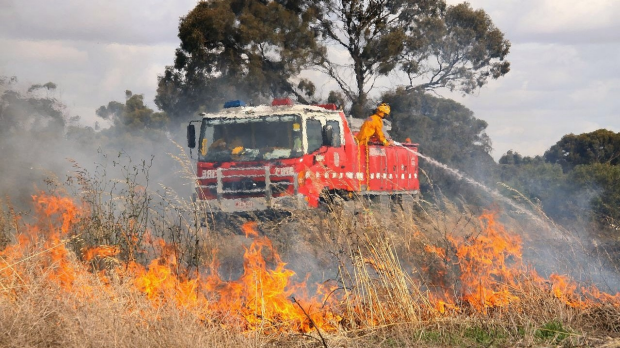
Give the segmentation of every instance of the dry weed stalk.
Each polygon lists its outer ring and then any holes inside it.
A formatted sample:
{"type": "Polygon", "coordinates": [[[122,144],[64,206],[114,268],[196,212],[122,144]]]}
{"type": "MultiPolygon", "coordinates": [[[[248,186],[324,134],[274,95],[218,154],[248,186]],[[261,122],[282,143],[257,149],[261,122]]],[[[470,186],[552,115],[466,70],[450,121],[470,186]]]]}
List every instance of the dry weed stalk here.
{"type": "MultiPolygon", "coordinates": [[[[95,272],[82,274],[73,286],[96,291],[88,296],[68,295],[61,287],[46,280],[54,268],[42,269],[33,257],[25,257],[18,266],[0,260],[0,345],[15,346],[52,345],[77,346],[85,340],[91,345],[153,346],[213,346],[286,344],[293,347],[310,345],[297,335],[270,335],[266,327],[275,323],[265,321],[250,335],[233,326],[220,327],[232,320],[224,315],[206,317],[165,301],[156,307],[114,272],[130,261],[137,260],[145,264],[156,255],[150,238],[160,237],[170,244],[178,263],[175,275],[198,278],[204,276],[204,266],[209,264],[216,249],[237,258],[244,244],[226,249],[237,240],[224,233],[206,216],[209,208],[182,198],[166,187],[159,193],[152,193],[141,180],[148,179],[148,166],[121,165],[127,178],[120,181],[106,181],[106,167],[93,175],[77,166],[74,178],[79,186],[79,194],[88,205],[89,213],[77,226],[70,241],[75,253],[71,263],[76,267],[86,267],[95,272]],[[103,245],[120,248],[118,256],[98,259],[85,266],[78,260],[84,248],[103,245]],[[102,279],[96,275],[98,270],[105,270],[112,290],[100,291],[102,279]]],[[[437,310],[431,294],[439,288],[433,276],[432,257],[424,248],[429,245],[441,248],[455,260],[454,238],[461,237],[470,242],[479,237],[482,229],[473,213],[447,201],[438,206],[421,199],[404,207],[389,208],[372,205],[358,198],[356,210],[337,204],[326,205],[326,209],[308,212],[295,212],[277,221],[259,221],[259,228],[271,238],[284,257],[303,254],[320,268],[337,270],[332,275],[341,287],[333,290],[331,309],[340,316],[338,330],[326,335],[325,344],[361,346],[395,339],[404,345],[414,346],[423,343],[451,344],[453,338],[480,334],[484,341],[484,334],[499,332],[513,342],[536,343],[535,335],[547,323],[559,321],[572,330],[568,335],[578,341],[584,338],[575,327],[593,334],[615,334],[620,326],[620,309],[612,305],[583,309],[568,306],[551,293],[552,284],[541,285],[538,279],[525,275],[510,285],[510,291],[519,301],[478,312],[459,301],[443,313],[437,310]]],[[[0,232],[14,240],[20,225],[14,213],[5,208],[0,215],[0,232]]],[[[459,294],[457,264],[452,264],[441,290],[458,299],[459,294]]],[[[254,297],[258,308],[267,298],[257,285],[254,297]]],[[[189,159],[178,156],[189,176],[194,177],[189,159]]]]}

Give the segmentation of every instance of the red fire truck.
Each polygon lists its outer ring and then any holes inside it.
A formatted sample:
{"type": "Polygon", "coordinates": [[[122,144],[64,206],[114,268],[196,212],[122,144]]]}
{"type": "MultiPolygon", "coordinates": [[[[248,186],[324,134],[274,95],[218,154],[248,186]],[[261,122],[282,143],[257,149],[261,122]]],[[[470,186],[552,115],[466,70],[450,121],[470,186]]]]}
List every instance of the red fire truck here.
{"type": "Polygon", "coordinates": [[[414,196],[419,191],[417,144],[403,144],[399,146],[385,146],[378,144],[358,144],[345,114],[332,104],[312,106],[293,104],[290,99],[275,99],[271,105],[247,106],[241,101],[227,102],[221,112],[210,114],[202,114],[202,121],[191,121],[187,128],[188,144],[191,149],[197,148],[197,183],[195,199],[206,202],[213,211],[232,212],[256,211],[269,209],[282,210],[292,210],[316,207],[325,195],[338,195],[346,199],[355,196],[385,197],[414,196]],[[200,127],[197,138],[195,123],[199,123],[200,127]]]}

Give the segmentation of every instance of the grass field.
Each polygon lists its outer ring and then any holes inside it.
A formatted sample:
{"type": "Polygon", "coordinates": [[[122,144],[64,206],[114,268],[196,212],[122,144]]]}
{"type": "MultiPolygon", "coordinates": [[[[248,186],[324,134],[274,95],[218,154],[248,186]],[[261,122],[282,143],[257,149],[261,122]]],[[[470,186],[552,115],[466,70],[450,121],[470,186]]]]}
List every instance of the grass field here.
{"type": "MultiPolygon", "coordinates": [[[[620,346],[615,339],[620,329],[620,296],[605,293],[593,284],[573,281],[574,266],[541,276],[535,269],[538,265],[561,268],[561,264],[530,251],[544,243],[545,227],[531,221],[519,221],[499,211],[472,213],[445,201],[441,208],[422,199],[404,207],[360,207],[354,212],[336,203],[314,211],[302,211],[272,219],[233,217],[227,220],[207,218],[201,227],[203,208],[165,194],[153,196],[147,188],[127,179],[122,187],[102,188],[103,182],[79,175],[73,194],[59,189],[33,197],[33,208],[19,213],[5,200],[0,219],[0,346],[15,347],[41,346],[214,347],[245,346],[327,347],[556,346],[620,346]]],[[[569,259],[573,249],[586,247],[572,244],[561,248],[569,259]]]]}

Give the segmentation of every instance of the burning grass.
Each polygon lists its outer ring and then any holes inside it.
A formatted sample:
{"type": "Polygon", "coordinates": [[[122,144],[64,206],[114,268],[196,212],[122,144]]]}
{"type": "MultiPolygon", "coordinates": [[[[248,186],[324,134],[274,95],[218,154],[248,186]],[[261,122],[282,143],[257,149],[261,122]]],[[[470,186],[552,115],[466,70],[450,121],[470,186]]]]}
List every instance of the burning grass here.
{"type": "Polygon", "coordinates": [[[385,211],[365,209],[354,216],[349,210],[333,206],[329,211],[301,212],[280,221],[247,222],[237,227],[244,237],[190,223],[170,223],[169,216],[153,208],[149,224],[137,224],[141,216],[117,215],[90,201],[44,194],[33,197],[34,214],[23,222],[5,208],[1,226],[8,241],[0,253],[0,345],[5,346],[154,346],[253,346],[276,345],[299,346],[364,346],[475,345],[600,344],[596,337],[615,336],[620,328],[620,296],[604,293],[594,286],[581,286],[565,275],[553,274],[545,279],[522,257],[523,241],[500,223],[497,214],[486,212],[478,217],[449,210],[427,209],[385,211]]]}

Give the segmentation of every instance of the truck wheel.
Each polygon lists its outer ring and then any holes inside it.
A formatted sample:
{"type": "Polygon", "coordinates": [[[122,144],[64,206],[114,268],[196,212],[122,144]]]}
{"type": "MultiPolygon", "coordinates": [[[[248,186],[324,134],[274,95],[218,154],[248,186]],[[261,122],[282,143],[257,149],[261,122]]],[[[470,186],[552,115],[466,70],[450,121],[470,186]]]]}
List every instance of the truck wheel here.
{"type": "Polygon", "coordinates": [[[371,195],[373,196],[368,196],[368,199],[371,204],[370,207],[374,210],[389,211],[391,208],[391,196],[389,195],[371,195]]]}
{"type": "Polygon", "coordinates": [[[408,211],[409,211],[413,210],[415,203],[417,200],[417,196],[410,194],[400,194],[402,195],[398,195],[397,200],[398,203],[403,210],[408,211]]]}
{"type": "Polygon", "coordinates": [[[388,212],[386,211],[390,211],[392,206],[392,199],[391,195],[379,195],[379,204],[382,210],[388,212]]]}

